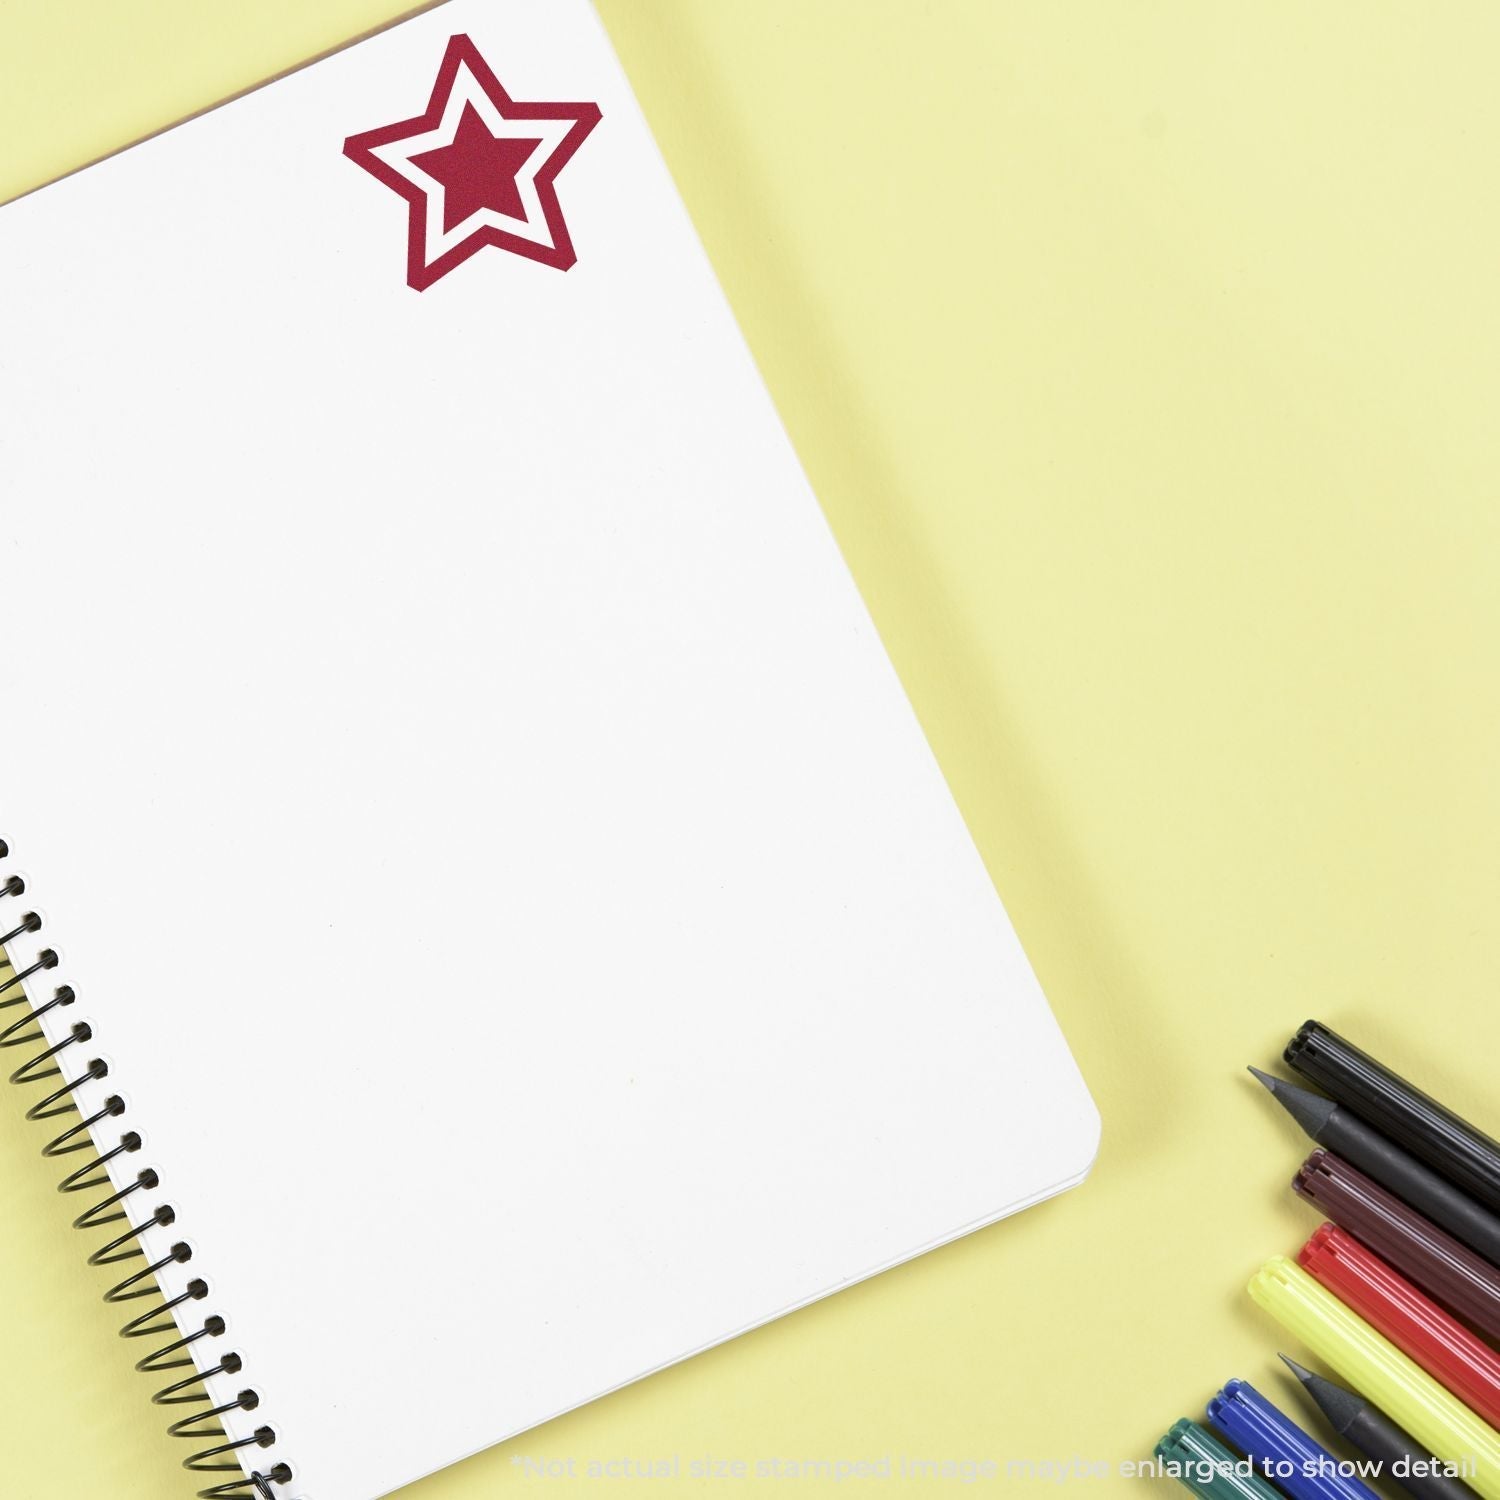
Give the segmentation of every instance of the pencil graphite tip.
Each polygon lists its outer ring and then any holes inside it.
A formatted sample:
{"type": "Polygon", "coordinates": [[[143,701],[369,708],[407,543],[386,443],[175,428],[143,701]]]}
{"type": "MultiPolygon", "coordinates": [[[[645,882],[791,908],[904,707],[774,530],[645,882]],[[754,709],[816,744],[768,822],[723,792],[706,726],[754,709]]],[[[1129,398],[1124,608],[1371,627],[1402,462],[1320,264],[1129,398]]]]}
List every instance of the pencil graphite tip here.
{"type": "Polygon", "coordinates": [[[1281,1359],[1297,1378],[1310,1398],[1321,1411],[1338,1434],[1343,1435],[1365,1409],[1365,1403],[1355,1394],[1313,1373],[1284,1354],[1279,1354],[1281,1359]]]}
{"type": "Polygon", "coordinates": [[[1267,1073],[1250,1065],[1248,1070],[1292,1117],[1305,1133],[1315,1140],[1319,1140],[1337,1107],[1334,1102],[1314,1092],[1267,1073]]]}

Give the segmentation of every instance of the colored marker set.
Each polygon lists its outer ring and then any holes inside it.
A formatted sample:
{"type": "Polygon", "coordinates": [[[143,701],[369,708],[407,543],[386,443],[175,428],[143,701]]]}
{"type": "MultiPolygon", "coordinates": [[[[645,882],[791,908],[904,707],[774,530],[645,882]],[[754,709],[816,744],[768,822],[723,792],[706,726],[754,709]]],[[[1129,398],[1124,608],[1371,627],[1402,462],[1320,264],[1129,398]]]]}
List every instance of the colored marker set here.
{"type": "Polygon", "coordinates": [[[1230,1381],[1209,1403],[1207,1419],[1232,1448],[1192,1421],[1178,1422],[1154,1450],[1168,1472],[1205,1500],[1375,1500],[1361,1476],[1390,1480],[1423,1500],[1500,1499],[1500,1319],[1500,1145],[1321,1023],[1309,1021],[1289,1044],[1284,1059],[1323,1093],[1250,1069],[1318,1145],[1294,1178],[1293,1189],[1327,1218],[1296,1257],[1270,1259],[1249,1284],[1250,1295],[1354,1389],[1338,1386],[1282,1356],[1334,1432],[1364,1456],[1365,1465],[1342,1463],[1245,1381],[1230,1381]]]}

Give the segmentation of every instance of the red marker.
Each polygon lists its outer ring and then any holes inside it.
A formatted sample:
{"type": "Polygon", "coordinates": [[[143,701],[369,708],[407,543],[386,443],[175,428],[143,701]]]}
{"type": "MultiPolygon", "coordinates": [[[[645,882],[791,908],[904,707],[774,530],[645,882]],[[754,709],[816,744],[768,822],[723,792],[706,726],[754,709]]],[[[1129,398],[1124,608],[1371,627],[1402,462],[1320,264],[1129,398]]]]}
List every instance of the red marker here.
{"type": "Polygon", "coordinates": [[[1337,1226],[1326,1222],[1299,1252],[1298,1262],[1316,1279],[1491,1425],[1500,1426],[1500,1357],[1386,1263],[1337,1226]]]}

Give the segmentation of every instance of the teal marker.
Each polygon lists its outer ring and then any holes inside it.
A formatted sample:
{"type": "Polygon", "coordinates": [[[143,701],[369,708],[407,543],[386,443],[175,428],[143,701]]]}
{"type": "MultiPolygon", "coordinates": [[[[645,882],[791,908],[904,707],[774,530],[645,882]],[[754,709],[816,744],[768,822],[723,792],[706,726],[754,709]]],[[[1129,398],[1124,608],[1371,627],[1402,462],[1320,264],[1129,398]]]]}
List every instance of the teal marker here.
{"type": "Polygon", "coordinates": [[[1154,1454],[1163,1463],[1165,1475],[1176,1479],[1202,1500],[1283,1500],[1272,1485],[1248,1470],[1249,1466],[1202,1427],[1188,1419],[1182,1419],[1155,1445],[1154,1454]]]}

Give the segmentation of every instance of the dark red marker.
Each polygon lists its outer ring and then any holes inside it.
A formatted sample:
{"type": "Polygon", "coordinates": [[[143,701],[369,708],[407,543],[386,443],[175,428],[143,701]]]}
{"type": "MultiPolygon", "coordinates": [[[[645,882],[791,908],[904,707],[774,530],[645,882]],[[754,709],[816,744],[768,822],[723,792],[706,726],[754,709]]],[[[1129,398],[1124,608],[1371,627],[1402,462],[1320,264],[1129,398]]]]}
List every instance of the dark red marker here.
{"type": "Polygon", "coordinates": [[[1492,1339],[1500,1339],[1500,1271],[1400,1201],[1363,1173],[1327,1151],[1314,1151],[1293,1180],[1294,1189],[1330,1219],[1392,1265],[1445,1308],[1492,1339]]]}

